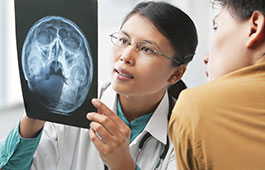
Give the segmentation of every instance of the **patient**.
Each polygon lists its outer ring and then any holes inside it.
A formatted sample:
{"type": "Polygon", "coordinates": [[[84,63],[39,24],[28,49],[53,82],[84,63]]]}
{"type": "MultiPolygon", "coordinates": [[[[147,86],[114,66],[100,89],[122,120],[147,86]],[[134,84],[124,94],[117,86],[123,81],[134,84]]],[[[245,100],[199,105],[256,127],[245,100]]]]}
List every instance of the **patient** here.
{"type": "Polygon", "coordinates": [[[205,57],[204,61],[207,67],[207,77],[209,82],[202,86],[186,90],[182,93],[174,108],[169,127],[169,134],[174,144],[178,168],[180,170],[265,170],[265,146],[265,0],[259,0],[251,1],[249,0],[215,0],[216,4],[221,4],[221,10],[218,15],[214,18],[213,23],[214,34],[211,48],[205,57]]]}

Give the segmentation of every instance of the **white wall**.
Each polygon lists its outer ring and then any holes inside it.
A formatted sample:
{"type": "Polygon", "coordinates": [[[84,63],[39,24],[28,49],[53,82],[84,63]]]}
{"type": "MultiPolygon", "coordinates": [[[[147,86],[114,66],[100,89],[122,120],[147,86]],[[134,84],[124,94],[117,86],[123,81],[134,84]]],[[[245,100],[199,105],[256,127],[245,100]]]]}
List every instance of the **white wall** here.
{"type": "MultiPolygon", "coordinates": [[[[5,71],[4,62],[5,57],[5,52],[3,40],[5,39],[5,34],[4,34],[6,31],[4,26],[3,25],[6,21],[5,16],[4,18],[6,11],[4,7],[3,9],[4,5],[5,7],[6,1],[0,1],[0,33],[0,82],[4,82],[4,78],[5,74],[4,69],[5,71]]],[[[4,104],[3,105],[4,95],[4,83],[0,83],[0,109],[4,104]]]]}
{"type": "MultiPolygon", "coordinates": [[[[0,141],[4,137],[20,118],[24,111],[22,104],[22,96],[18,71],[16,47],[15,36],[14,5],[12,0],[0,0],[0,77],[0,141]]],[[[189,64],[187,72],[185,74],[183,79],[189,87],[198,86],[206,82],[204,67],[202,60],[204,54],[208,48],[210,39],[212,20],[213,15],[210,0],[165,0],[165,1],[177,6],[190,15],[194,22],[197,28],[199,37],[199,45],[193,61],[189,64]]],[[[109,53],[112,46],[109,37],[110,34],[118,30],[121,22],[125,16],[136,4],[143,0],[99,0],[99,82],[106,81],[110,76],[109,72],[110,68],[109,60],[110,58],[109,53]]]]}

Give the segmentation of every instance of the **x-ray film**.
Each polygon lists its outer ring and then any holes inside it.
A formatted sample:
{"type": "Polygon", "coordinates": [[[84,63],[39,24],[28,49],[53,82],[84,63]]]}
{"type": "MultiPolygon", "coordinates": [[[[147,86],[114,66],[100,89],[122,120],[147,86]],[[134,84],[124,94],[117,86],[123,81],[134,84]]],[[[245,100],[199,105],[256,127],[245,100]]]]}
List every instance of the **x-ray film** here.
{"type": "Polygon", "coordinates": [[[96,111],[91,102],[91,98],[97,98],[97,81],[98,75],[97,68],[97,42],[97,0],[15,0],[16,32],[19,69],[23,95],[24,103],[27,115],[32,118],[81,127],[88,128],[90,121],[86,119],[87,112],[96,111]]]}

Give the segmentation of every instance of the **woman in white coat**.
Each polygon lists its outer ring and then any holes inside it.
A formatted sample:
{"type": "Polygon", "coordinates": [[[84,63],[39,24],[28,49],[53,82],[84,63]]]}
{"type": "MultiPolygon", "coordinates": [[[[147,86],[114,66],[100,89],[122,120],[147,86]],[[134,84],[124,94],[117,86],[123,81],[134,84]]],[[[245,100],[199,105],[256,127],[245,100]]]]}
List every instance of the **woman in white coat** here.
{"type": "MultiPolygon", "coordinates": [[[[178,8],[163,2],[144,2],[137,5],[127,16],[121,26],[119,31],[110,35],[111,41],[114,45],[112,54],[113,62],[112,77],[111,82],[104,85],[101,89],[100,98],[91,100],[98,112],[88,113],[87,118],[92,121],[89,129],[85,129],[36,120],[24,116],[18,126],[14,128],[0,148],[1,159],[0,168],[7,169],[60,170],[101,170],[105,169],[118,170],[133,170],[137,169],[148,170],[158,169],[169,170],[176,170],[176,165],[173,147],[167,134],[169,116],[174,103],[172,95],[168,93],[168,87],[174,88],[174,84],[181,84],[180,80],[186,69],[186,65],[192,60],[197,44],[197,35],[195,27],[191,19],[178,8]]],[[[180,91],[183,87],[179,87],[175,91],[180,91]]]]}

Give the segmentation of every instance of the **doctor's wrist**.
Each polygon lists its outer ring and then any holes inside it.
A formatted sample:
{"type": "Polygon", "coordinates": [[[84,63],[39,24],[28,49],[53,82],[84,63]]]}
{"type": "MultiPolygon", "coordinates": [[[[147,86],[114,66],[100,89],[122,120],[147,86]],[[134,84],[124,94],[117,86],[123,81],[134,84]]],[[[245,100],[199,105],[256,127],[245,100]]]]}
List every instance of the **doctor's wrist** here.
{"type": "MultiPolygon", "coordinates": [[[[123,165],[119,168],[114,170],[125,170],[123,169],[130,170],[139,170],[141,169],[137,169],[137,167],[136,163],[132,160],[130,163],[126,163],[126,165],[123,165]]],[[[110,169],[113,170],[115,169],[110,169]]]]}
{"type": "Polygon", "coordinates": [[[25,115],[24,115],[21,121],[20,120],[19,129],[19,133],[21,137],[26,138],[33,138],[37,137],[43,127],[45,123],[45,121],[43,121],[35,119],[30,118],[25,115]]]}

